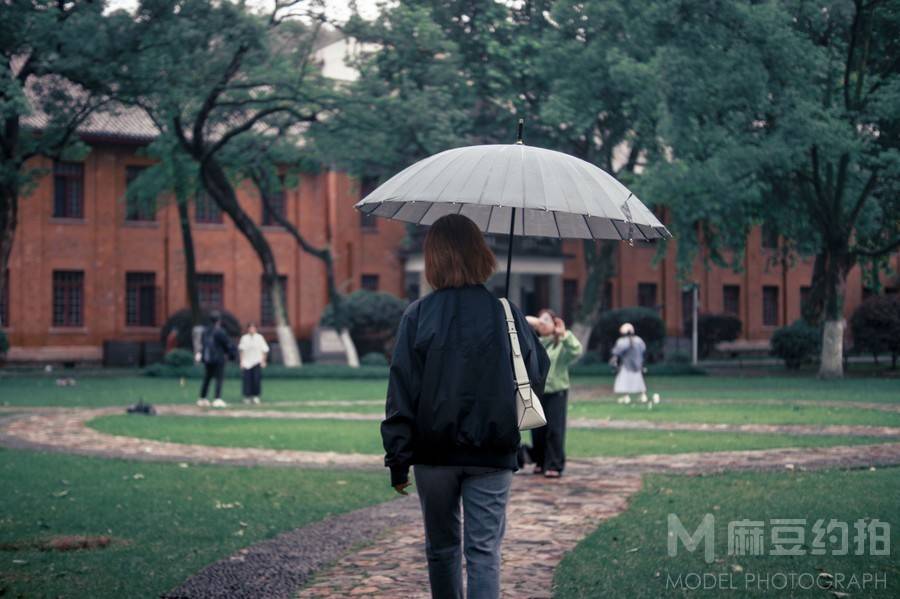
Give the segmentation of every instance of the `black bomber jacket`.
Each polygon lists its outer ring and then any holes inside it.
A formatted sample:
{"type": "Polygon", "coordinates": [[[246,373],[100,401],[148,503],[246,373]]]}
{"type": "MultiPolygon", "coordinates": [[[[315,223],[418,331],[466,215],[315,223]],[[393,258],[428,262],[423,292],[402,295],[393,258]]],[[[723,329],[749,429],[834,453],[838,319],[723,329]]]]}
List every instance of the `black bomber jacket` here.
{"type": "MultiPolygon", "coordinates": [[[[401,318],[390,369],[385,418],[380,427],[386,455],[384,464],[391,469],[391,485],[407,482],[409,468],[412,464],[492,467],[516,469],[516,454],[520,440],[516,416],[515,391],[509,338],[502,304],[483,284],[437,290],[409,305],[401,318]]],[[[519,340],[532,388],[541,397],[550,364],[547,354],[518,307],[511,304],[519,340]]]]}

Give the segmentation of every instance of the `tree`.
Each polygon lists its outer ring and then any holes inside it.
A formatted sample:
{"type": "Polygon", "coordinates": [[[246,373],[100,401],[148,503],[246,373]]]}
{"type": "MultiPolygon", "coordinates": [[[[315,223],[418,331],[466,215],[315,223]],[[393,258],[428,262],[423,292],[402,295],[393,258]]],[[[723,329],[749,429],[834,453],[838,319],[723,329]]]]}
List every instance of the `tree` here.
{"type": "MultiPolygon", "coordinates": [[[[547,28],[541,45],[540,78],[548,89],[541,107],[542,134],[553,147],[597,165],[626,184],[637,183],[640,170],[659,157],[661,152],[656,134],[657,94],[651,62],[654,50],[652,23],[653,2],[603,1],[577,2],[573,0],[564,0],[554,4],[550,19],[552,27],[547,28]]],[[[584,245],[587,274],[581,305],[571,329],[586,344],[601,311],[610,307],[602,304],[605,283],[615,274],[615,257],[620,242],[585,240],[584,245]]]]}
{"type": "MultiPolygon", "coordinates": [[[[93,35],[102,16],[103,2],[63,2],[32,0],[27,2],[4,3],[0,23],[0,51],[2,55],[0,66],[0,275],[6,271],[15,237],[20,197],[27,194],[43,172],[27,164],[38,156],[57,157],[66,152],[79,152],[77,130],[93,111],[107,102],[107,98],[92,93],[75,81],[93,80],[98,74],[97,64],[83,58],[79,50],[85,39],[93,39],[95,46],[107,48],[103,38],[93,35]]],[[[4,293],[5,277],[0,276],[0,294],[4,293]]]]}
{"type": "Polygon", "coordinates": [[[751,225],[763,223],[782,233],[789,251],[815,256],[811,295],[805,316],[812,325],[823,324],[819,376],[842,376],[844,287],[849,270],[862,259],[885,255],[900,248],[900,112],[900,74],[896,57],[900,54],[900,4],[888,1],[837,0],[830,2],[708,2],[695,0],[666,6],[657,13],[656,26],[660,39],[655,58],[663,110],[658,130],[671,159],[655,167],[652,179],[672,200],[681,266],[691,265],[700,239],[706,244],[711,261],[724,262],[722,250],[735,250],[734,261],[739,260],[751,225]]]}
{"type": "Polygon", "coordinates": [[[281,173],[286,165],[303,165],[302,150],[297,140],[292,139],[288,130],[279,135],[265,138],[245,137],[234,150],[234,158],[241,170],[256,186],[263,209],[292,236],[302,251],[321,260],[325,269],[327,295],[332,317],[332,323],[343,345],[348,365],[355,368],[360,366],[358,354],[349,329],[350,322],[344,306],[346,302],[337,287],[332,249],[329,245],[317,247],[309,242],[294,224],[289,221],[281,211],[275,209],[271,200],[278,193],[282,192],[292,173],[281,173]]]}
{"type": "Polygon", "coordinates": [[[238,203],[234,179],[221,155],[241,135],[267,135],[316,120],[319,87],[317,69],[312,60],[312,36],[316,30],[298,19],[321,20],[321,3],[279,0],[269,14],[251,14],[242,3],[224,2],[213,4],[199,0],[185,0],[176,4],[159,0],[146,0],[140,4],[129,34],[135,42],[118,77],[129,82],[132,101],[145,109],[176,138],[182,151],[197,163],[202,187],[230,217],[261,260],[265,279],[269,281],[278,337],[285,365],[300,365],[300,357],[284,303],[275,258],[263,233],[238,203]]]}

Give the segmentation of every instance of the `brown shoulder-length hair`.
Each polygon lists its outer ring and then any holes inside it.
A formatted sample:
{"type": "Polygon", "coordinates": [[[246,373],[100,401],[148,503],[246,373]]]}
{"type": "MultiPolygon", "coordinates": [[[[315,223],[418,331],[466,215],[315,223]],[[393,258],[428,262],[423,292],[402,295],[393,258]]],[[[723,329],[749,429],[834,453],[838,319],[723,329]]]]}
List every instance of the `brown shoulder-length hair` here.
{"type": "Polygon", "coordinates": [[[432,224],[425,238],[424,248],[425,275],[429,284],[435,289],[464,286],[484,283],[494,272],[496,265],[496,259],[486,242],[483,235],[474,222],[467,217],[457,214],[450,214],[440,218],[432,224]]]}

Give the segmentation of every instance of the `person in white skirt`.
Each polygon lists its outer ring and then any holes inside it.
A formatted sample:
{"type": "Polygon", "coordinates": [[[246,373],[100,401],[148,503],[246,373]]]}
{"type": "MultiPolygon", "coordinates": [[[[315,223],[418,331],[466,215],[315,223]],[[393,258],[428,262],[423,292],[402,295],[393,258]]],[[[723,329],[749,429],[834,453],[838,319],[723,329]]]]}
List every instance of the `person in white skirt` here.
{"type": "Polygon", "coordinates": [[[619,329],[620,337],[616,342],[612,350],[613,361],[618,369],[614,384],[614,393],[621,396],[618,403],[631,404],[630,394],[640,394],[641,403],[647,403],[646,386],[643,375],[644,358],[646,350],[646,344],[635,332],[633,325],[629,323],[623,323],[619,329]]]}

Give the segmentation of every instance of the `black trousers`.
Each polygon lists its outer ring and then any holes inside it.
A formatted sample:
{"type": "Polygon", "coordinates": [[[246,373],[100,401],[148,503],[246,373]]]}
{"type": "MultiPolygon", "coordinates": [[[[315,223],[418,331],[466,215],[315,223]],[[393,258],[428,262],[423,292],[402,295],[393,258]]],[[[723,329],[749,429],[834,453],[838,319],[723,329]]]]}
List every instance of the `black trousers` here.
{"type": "Polygon", "coordinates": [[[225,367],[225,363],[205,363],[205,372],[200,394],[200,398],[206,398],[210,381],[214,378],[216,382],[215,393],[214,399],[221,398],[221,394],[224,376],[225,367]]]}
{"type": "Polygon", "coordinates": [[[547,421],[546,426],[532,430],[532,440],[533,446],[531,456],[536,465],[546,470],[556,470],[562,472],[565,466],[565,439],[567,412],[567,401],[568,389],[544,395],[542,403],[547,421]]]}
{"type": "Polygon", "coordinates": [[[257,364],[251,368],[242,370],[242,391],[244,397],[257,397],[261,395],[261,388],[262,370],[261,365],[257,364]]]}

